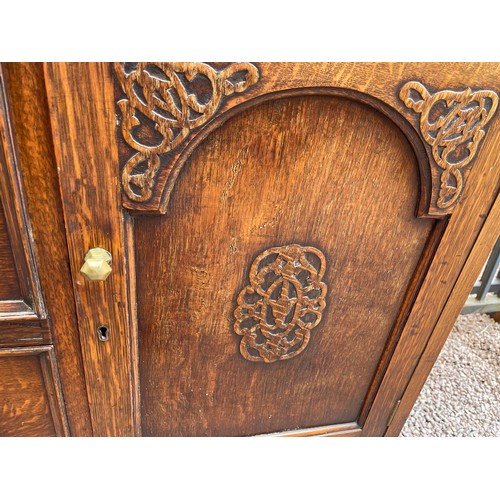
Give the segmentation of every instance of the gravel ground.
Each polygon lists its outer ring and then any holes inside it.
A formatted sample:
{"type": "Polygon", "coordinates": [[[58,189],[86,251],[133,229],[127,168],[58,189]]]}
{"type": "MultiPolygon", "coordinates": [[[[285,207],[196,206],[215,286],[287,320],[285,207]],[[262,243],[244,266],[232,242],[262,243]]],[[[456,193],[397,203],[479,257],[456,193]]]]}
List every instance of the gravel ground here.
{"type": "Polygon", "coordinates": [[[435,364],[409,417],[400,436],[431,436],[435,437],[452,436],[500,436],[500,325],[487,315],[479,314],[472,314],[459,317],[438,359],[435,364]]]}

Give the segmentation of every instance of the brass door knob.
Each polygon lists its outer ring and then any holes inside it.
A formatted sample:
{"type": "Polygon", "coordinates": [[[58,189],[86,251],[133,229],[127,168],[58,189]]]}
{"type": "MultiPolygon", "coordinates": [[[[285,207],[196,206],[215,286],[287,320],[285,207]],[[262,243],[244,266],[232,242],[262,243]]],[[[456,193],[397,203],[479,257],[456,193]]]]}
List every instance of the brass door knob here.
{"type": "Polygon", "coordinates": [[[91,248],[84,257],[85,261],[80,271],[86,278],[92,281],[103,281],[108,277],[112,270],[110,266],[112,259],[111,254],[106,250],[102,248],[91,248]]]}

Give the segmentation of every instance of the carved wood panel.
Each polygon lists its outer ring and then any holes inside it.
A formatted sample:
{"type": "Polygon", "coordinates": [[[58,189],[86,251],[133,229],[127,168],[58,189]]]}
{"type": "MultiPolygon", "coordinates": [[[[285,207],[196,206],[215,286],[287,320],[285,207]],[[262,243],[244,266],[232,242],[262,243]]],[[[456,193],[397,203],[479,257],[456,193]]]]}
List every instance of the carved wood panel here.
{"type": "Polygon", "coordinates": [[[420,131],[424,139],[431,147],[432,157],[439,173],[433,189],[434,203],[437,211],[444,214],[451,213],[452,208],[458,201],[464,189],[464,169],[473,161],[479,146],[485,135],[484,128],[496,112],[498,105],[498,97],[495,92],[488,90],[473,91],[469,88],[461,92],[445,90],[430,94],[424,85],[419,82],[413,81],[405,84],[400,91],[400,97],[407,107],[420,114],[420,131]]]}
{"type": "Polygon", "coordinates": [[[347,423],[352,427],[357,420],[388,340],[398,334],[398,318],[405,315],[423,267],[417,267],[437,221],[414,217],[418,194],[418,167],[410,145],[395,125],[375,109],[348,99],[324,96],[302,96],[270,101],[236,115],[206,138],[188,159],[172,191],[168,211],[164,217],[141,216],[134,219],[143,435],[245,435],[347,423]],[[310,252],[313,315],[294,347],[277,341],[275,348],[257,336],[260,352],[245,345],[245,322],[237,323],[247,314],[262,320],[262,312],[243,306],[253,300],[268,304],[264,329],[269,336],[281,317],[286,327],[277,337],[295,326],[289,312],[304,299],[304,283],[292,290],[288,283],[303,279],[299,266],[310,267],[301,254],[310,252]],[[255,289],[266,272],[282,263],[276,288],[252,295],[247,287],[255,289]]]}
{"type": "MultiPolygon", "coordinates": [[[[216,111],[201,125],[190,129],[179,146],[163,153],[151,184],[156,161],[137,163],[127,175],[135,178],[127,186],[143,200],[130,198],[122,186],[122,205],[133,214],[118,209],[119,172],[139,151],[125,140],[122,129],[124,114],[118,102],[128,98],[111,64],[64,64],[46,66],[54,135],[61,139],[57,147],[72,269],[77,270],[90,240],[110,241],[124,269],[101,288],[75,287],[93,416],[105,435],[121,432],[139,412],[120,409],[119,396],[133,391],[135,368],[140,365],[142,432],[147,435],[233,435],[301,428],[300,433],[346,433],[381,435],[386,431],[389,415],[408,384],[487,215],[499,181],[496,163],[499,135],[498,120],[490,119],[471,163],[461,168],[460,176],[468,184],[450,207],[439,208],[442,170],[420,128],[420,115],[399,97],[405,82],[420,81],[431,97],[442,91],[462,92],[465,88],[498,90],[498,64],[385,63],[363,64],[329,63],[253,63],[260,77],[243,92],[222,97],[216,111]],[[238,292],[247,286],[253,260],[266,250],[293,244],[321,249],[328,264],[322,281],[328,285],[321,322],[313,329],[306,348],[287,362],[251,363],[239,354],[241,338],[234,331],[238,292]],[[96,325],[87,308],[116,321],[118,330],[131,333],[101,348],[91,343],[96,325]],[[80,215],[92,224],[82,224],[83,235],[71,230],[80,215]],[[82,188],[86,179],[101,179],[92,189],[82,188]],[[136,331],[140,342],[139,359],[135,349],[136,331]],[[415,216],[418,201],[418,216],[443,220],[419,220],[415,216]],[[137,270],[137,296],[134,288],[137,270]]],[[[163,142],[154,120],[133,111],[147,127],[131,126],[130,133],[154,148],[163,142]]],[[[202,77],[189,80],[181,70],[179,79],[187,95],[203,96],[202,77]]],[[[177,117],[168,117],[168,101],[160,96],[158,112],[175,124],[177,117]]],[[[455,171],[447,180],[447,188],[456,188],[455,171]]],[[[455,195],[451,189],[444,194],[444,204],[455,195]]],[[[229,65],[208,65],[218,73],[229,65]]],[[[440,104],[428,115],[433,121],[440,104]]]]}
{"type": "MultiPolygon", "coordinates": [[[[196,145],[197,139],[210,131],[205,125],[234,105],[222,106],[224,97],[241,92],[240,105],[249,105],[251,99],[266,100],[266,76],[272,79],[273,75],[262,75],[257,66],[247,63],[224,64],[218,69],[204,63],[120,63],[115,65],[115,73],[121,89],[117,99],[121,120],[121,133],[126,144],[135,151],[131,156],[122,148],[122,187],[126,198],[125,207],[144,212],[165,212],[171,190],[179,170],[196,145]]],[[[411,109],[420,113],[420,130],[423,143],[431,146],[426,159],[420,158],[421,190],[421,206],[418,213],[422,216],[443,217],[452,212],[464,189],[464,168],[470,164],[485,133],[484,128],[496,112],[499,96],[492,90],[472,91],[468,89],[461,92],[443,90],[431,95],[422,83],[413,81],[404,84],[394,99],[385,99],[389,107],[396,108],[398,96],[411,109]]],[[[303,89],[298,92],[345,95],[370,103],[389,115],[401,126],[407,120],[368,95],[358,94],[353,90],[339,88],[333,81],[316,89],[303,89]]],[[[298,72],[287,79],[288,91],[299,87],[303,76],[298,72]]],[[[417,155],[426,149],[409,137],[417,155]]],[[[268,89],[269,95],[275,96],[282,88],[282,84],[276,88],[268,89]]],[[[408,123],[401,129],[409,134],[408,123]]]]}

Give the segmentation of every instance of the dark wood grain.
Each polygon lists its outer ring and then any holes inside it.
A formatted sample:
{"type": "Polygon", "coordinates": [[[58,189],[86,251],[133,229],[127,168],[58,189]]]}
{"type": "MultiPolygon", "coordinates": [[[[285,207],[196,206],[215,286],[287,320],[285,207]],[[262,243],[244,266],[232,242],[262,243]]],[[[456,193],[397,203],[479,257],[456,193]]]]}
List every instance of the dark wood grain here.
{"type": "Polygon", "coordinates": [[[1,405],[0,436],[56,436],[55,428],[50,414],[50,410],[43,382],[43,377],[38,357],[21,358],[17,357],[9,358],[0,355],[0,370],[2,381],[0,387],[2,404],[1,405]]]}
{"type": "Polygon", "coordinates": [[[69,430],[64,412],[64,407],[58,382],[57,371],[52,347],[22,348],[0,349],[0,436],[68,436],[69,430]]]}
{"type": "Polygon", "coordinates": [[[39,270],[32,233],[31,223],[27,208],[23,177],[20,168],[16,137],[12,121],[11,106],[5,75],[4,66],[0,65],[0,189],[1,204],[0,218],[2,249],[2,278],[0,287],[2,296],[0,302],[0,346],[33,345],[51,343],[51,332],[48,324],[47,315],[39,278],[39,270]]]}
{"type": "Polygon", "coordinates": [[[21,294],[13,254],[4,213],[3,206],[0,199],[0,264],[2,271],[2,278],[0,282],[0,301],[12,299],[21,299],[21,294]]]}
{"type": "Polygon", "coordinates": [[[343,98],[306,96],[273,101],[236,115],[208,137],[191,156],[177,180],[165,218],[139,217],[135,220],[138,312],[143,430],[144,435],[248,435],[356,421],[435,221],[415,218],[418,197],[418,167],[412,150],[402,133],[385,116],[369,107],[343,98]],[[326,271],[322,279],[329,289],[321,323],[312,330],[308,347],[295,358],[270,364],[255,364],[240,356],[240,338],[235,335],[233,313],[240,290],[247,284],[251,263],[266,249],[293,244],[319,248],[326,258],[326,271]]]}
{"type": "MultiPolygon", "coordinates": [[[[88,436],[92,434],[81,354],[72,283],[68,262],[68,254],[53,145],[42,63],[10,63],[5,65],[5,75],[10,97],[12,120],[16,135],[20,165],[23,175],[27,201],[40,268],[40,279],[42,283],[50,321],[69,423],[72,434],[80,436],[88,436]]],[[[33,344],[39,343],[34,338],[37,333],[20,324],[17,345],[28,345],[23,339],[31,335],[33,344]]],[[[7,337],[6,326],[2,325],[2,338],[7,337]]],[[[49,342],[45,334],[42,344],[49,342]]],[[[11,330],[19,323],[11,323],[11,330]]]]}
{"type": "Polygon", "coordinates": [[[133,353],[127,279],[125,232],[123,218],[120,209],[120,195],[117,171],[118,160],[115,139],[114,90],[110,64],[54,64],[44,65],[51,122],[55,143],[55,153],[59,169],[59,176],[70,263],[76,300],[85,373],[89,396],[93,433],[98,436],[127,436],[137,434],[139,413],[134,411],[138,387],[133,378],[133,353]],[[106,281],[89,282],[80,272],[85,253],[93,247],[105,248],[113,255],[112,272],[106,281]],[[96,331],[100,325],[108,325],[110,341],[101,342],[96,331]]]}

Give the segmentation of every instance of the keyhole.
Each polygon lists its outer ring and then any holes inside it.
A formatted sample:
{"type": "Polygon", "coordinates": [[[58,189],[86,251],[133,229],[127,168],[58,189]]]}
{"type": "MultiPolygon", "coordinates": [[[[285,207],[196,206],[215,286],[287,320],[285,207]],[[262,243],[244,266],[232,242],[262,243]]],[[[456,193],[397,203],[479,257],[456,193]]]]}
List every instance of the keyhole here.
{"type": "Polygon", "coordinates": [[[107,326],[106,325],[102,325],[97,328],[98,336],[99,340],[104,342],[109,340],[109,330],[107,326]]]}

